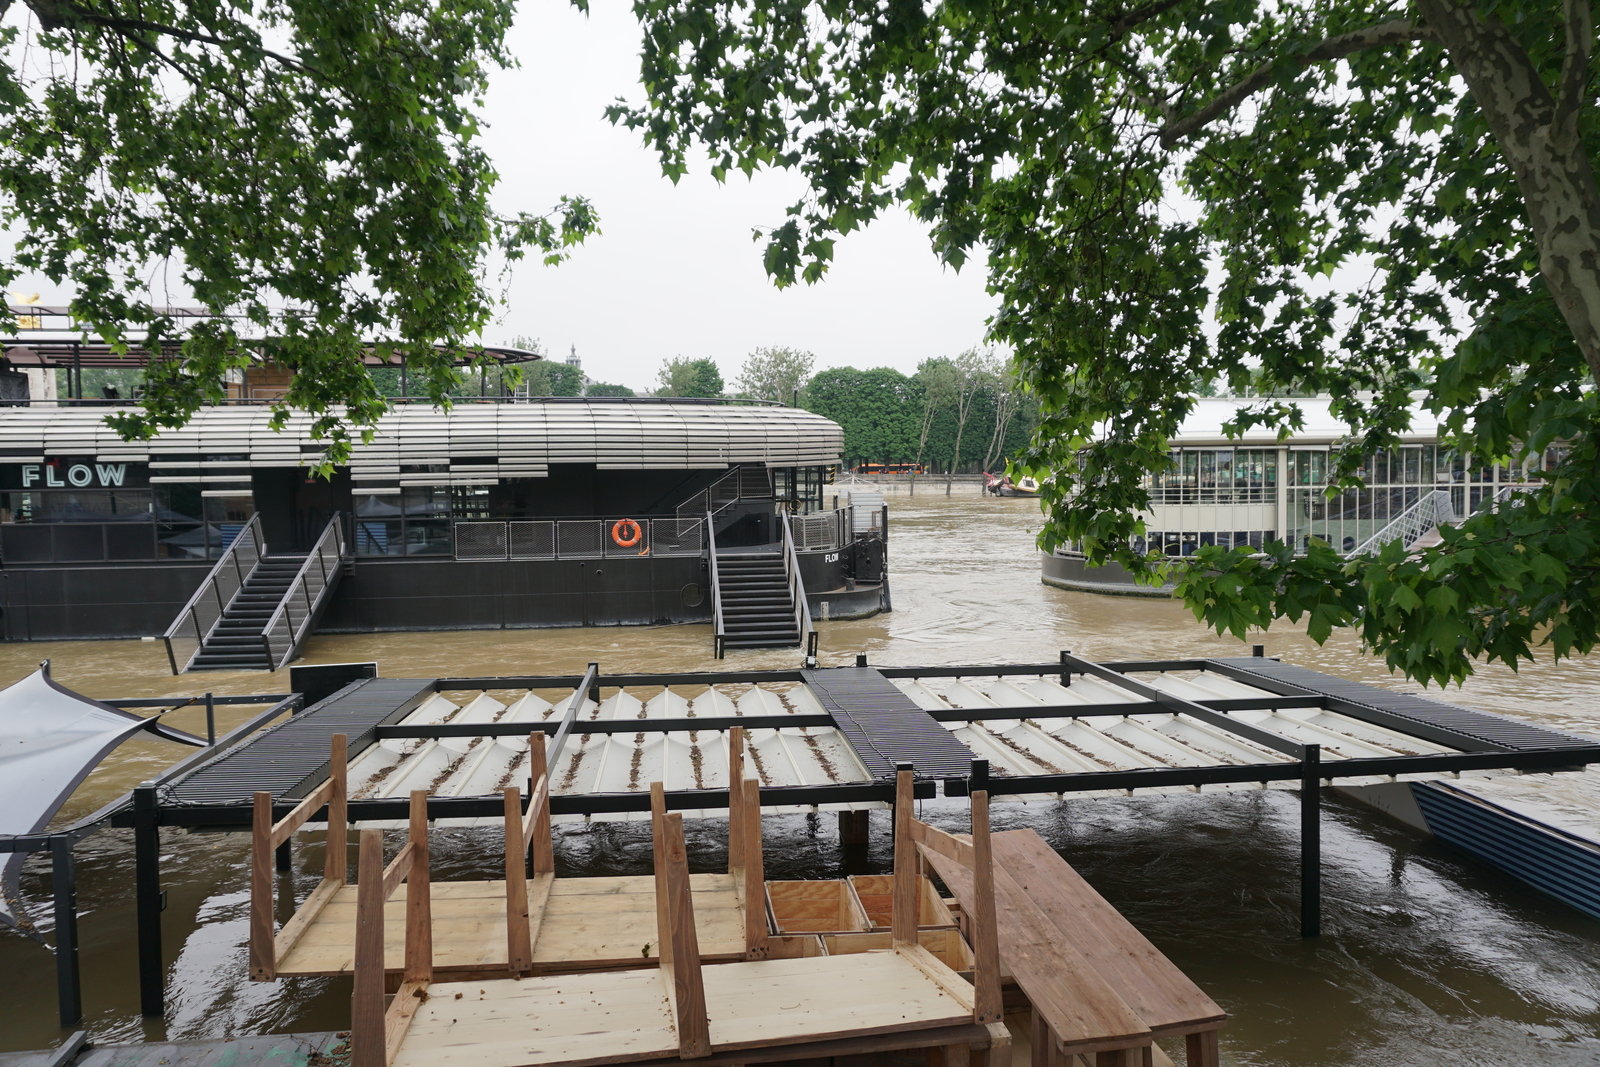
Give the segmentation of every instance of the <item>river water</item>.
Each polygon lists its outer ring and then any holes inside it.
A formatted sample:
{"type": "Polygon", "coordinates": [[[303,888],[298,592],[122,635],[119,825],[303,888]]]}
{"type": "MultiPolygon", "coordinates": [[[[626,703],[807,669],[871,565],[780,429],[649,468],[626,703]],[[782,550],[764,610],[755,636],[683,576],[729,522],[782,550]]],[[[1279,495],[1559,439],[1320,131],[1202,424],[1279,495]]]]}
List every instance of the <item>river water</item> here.
{"type": "MultiPolygon", "coordinates": [[[[995,828],[1033,827],[1233,1016],[1223,1035],[1224,1063],[1294,1067],[1354,1064],[1590,1065],[1600,1062],[1600,923],[1334,793],[1325,801],[1323,938],[1308,943],[1298,937],[1298,802],[1294,793],[1274,790],[999,806],[995,828]]],[[[950,498],[927,487],[890,493],[893,614],[820,626],[824,662],[847,662],[863,651],[875,665],[1049,661],[1062,649],[1103,660],[1248,654],[1242,644],[1206,631],[1176,602],[1070,593],[1042,585],[1031,541],[1040,521],[1034,501],[985,499],[964,485],[950,498]]],[[[253,984],[245,979],[247,841],[243,835],[167,835],[162,842],[169,1016],[163,1023],[138,1016],[130,834],[106,830],[77,849],[86,1025],[95,1040],[111,1041],[337,1029],[348,1025],[349,981],[305,978],[253,984]]],[[[794,650],[735,653],[720,664],[711,659],[709,626],[323,636],[313,639],[302,662],[378,661],[382,674],[402,676],[578,673],[592,659],[609,672],[793,667],[794,650]]],[[[127,641],[0,645],[0,684],[22,677],[46,656],[63,685],[100,697],[287,691],[287,673],[171,676],[160,643],[127,641]]],[[[1484,670],[1448,699],[1600,736],[1600,660],[1484,670]]],[[[43,945],[0,932],[0,1052],[56,1044],[53,959],[43,945]]],[[[833,818],[767,818],[768,877],[820,877],[890,868],[883,816],[876,814],[871,846],[842,853],[833,818]]],[[[557,830],[558,874],[648,874],[648,824],[594,824],[557,830]]],[[[1322,648],[1290,625],[1253,638],[1273,656],[1345,677],[1408,689],[1341,634],[1322,648]]],[[[61,819],[86,814],[186,754],[173,744],[143,739],[129,742],[80,788],[61,819]]],[[[499,855],[465,831],[443,831],[434,850],[439,877],[494,877],[499,855]]],[[[706,871],[726,860],[723,822],[689,823],[691,863],[706,871]]],[[[41,920],[49,915],[48,864],[35,859],[26,868],[21,889],[41,920]]],[[[320,848],[297,849],[293,882],[301,900],[321,875],[320,848]]],[[[925,814],[961,829],[963,809],[928,805],[925,814]]],[[[176,725],[203,733],[202,713],[185,710],[168,717],[176,725]]],[[[243,719],[245,711],[220,711],[219,729],[243,719]]]]}

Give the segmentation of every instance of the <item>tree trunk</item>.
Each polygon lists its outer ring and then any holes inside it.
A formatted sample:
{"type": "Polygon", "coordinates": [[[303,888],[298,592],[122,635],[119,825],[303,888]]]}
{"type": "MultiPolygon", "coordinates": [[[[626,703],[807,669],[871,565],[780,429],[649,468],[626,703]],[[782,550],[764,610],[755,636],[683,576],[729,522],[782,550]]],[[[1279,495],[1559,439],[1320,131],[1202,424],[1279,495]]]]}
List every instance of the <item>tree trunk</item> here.
{"type": "Polygon", "coordinates": [[[1587,10],[1575,7],[1587,0],[1568,0],[1568,64],[1575,77],[1564,77],[1559,104],[1531,63],[1524,49],[1496,17],[1483,18],[1475,4],[1444,0],[1417,0],[1416,7],[1443,45],[1479,107],[1517,181],[1539,253],[1541,275],[1569,327],[1596,381],[1600,383],[1600,190],[1578,135],[1577,118],[1592,45],[1587,10]]]}

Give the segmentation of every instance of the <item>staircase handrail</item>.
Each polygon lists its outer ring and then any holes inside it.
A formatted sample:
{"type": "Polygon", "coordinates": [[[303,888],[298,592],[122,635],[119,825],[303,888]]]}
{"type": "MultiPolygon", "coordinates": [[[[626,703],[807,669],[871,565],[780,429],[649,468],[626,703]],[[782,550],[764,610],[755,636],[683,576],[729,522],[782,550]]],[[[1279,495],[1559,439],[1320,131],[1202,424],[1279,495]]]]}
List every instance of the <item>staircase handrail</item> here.
{"type": "Polygon", "coordinates": [[[259,514],[255,514],[236,536],[164,633],[163,637],[171,668],[175,676],[187,670],[221,620],[224,614],[267,552],[261,533],[259,514]],[[172,643],[185,622],[189,623],[194,632],[195,649],[188,654],[180,668],[172,643]],[[217,603],[217,616],[203,631],[195,609],[208,596],[217,603]],[[225,600],[220,597],[219,577],[231,573],[237,582],[225,600]],[[247,570],[241,568],[241,546],[247,543],[254,555],[247,570]]]}
{"type": "Polygon", "coordinates": [[[1442,523],[1454,522],[1455,517],[1451,494],[1446,490],[1436,490],[1424,495],[1389,523],[1380,529],[1346,555],[1357,556],[1371,553],[1390,541],[1400,539],[1403,547],[1408,547],[1428,530],[1442,523]]]}
{"type": "Polygon", "coordinates": [[[270,670],[278,670],[295,656],[312,630],[319,613],[330,593],[329,577],[343,564],[345,543],[342,513],[336,512],[330,519],[279,603],[277,608],[262,629],[261,638],[270,670]],[[274,653],[272,638],[281,622],[289,632],[281,657],[274,653]],[[298,596],[305,601],[306,611],[297,628],[287,610],[298,596]],[[309,580],[314,573],[321,580],[314,597],[308,591],[309,580]]]}
{"type": "MultiPolygon", "coordinates": [[[[675,515],[682,517],[685,512],[696,513],[704,511],[710,518],[714,518],[743,499],[742,488],[742,479],[748,468],[740,466],[735,466],[708,486],[693,495],[675,509],[675,515]],[[735,490],[732,496],[717,505],[715,491],[731,480],[735,480],[735,490]]],[[[771,492],[770,472],[764,472],[767,476],[767,489],[771,492]]]]}
{"type": "Polygon", "coordinates": [[[706,516],[706,541],[710,564],[710,579],[714,619],[713,648],[714,658],[721,659],[724,655],[725,631],[720,591],[720,580],[718,566],[713,517],[708,509],[706,516]]]}
{"type": "Polygon", "coordinates": [[[808,603],[798,565],[798,561],[793,538],[789,523],[782,522],[784,563],[790,596],[795,609],[797,630],[802,648],[809,647],[809,635],[813,628],[811,622],[808,603]]]}

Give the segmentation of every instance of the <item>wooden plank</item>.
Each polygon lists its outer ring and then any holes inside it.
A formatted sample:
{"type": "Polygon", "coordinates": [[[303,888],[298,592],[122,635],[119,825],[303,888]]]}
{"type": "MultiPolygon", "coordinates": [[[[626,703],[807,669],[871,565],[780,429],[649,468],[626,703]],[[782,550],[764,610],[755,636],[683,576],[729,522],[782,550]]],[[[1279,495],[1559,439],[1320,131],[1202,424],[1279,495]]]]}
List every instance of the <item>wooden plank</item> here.
{"type": "MultiPolygon", "coordinates": [[[[974,965],[971,953],[958,930],[951,928],[918,930],[919,944],[952,971],[970,971],[974,965]]],[[[841,955],[869,951],[892,950],[891,932],[885,929],[867,932],[819,935],[829,955],[841,955]]]]}
{"type": "Polygon", "coordinates": [[[324,878],[342,885],[348,878],[348,786],[347,775],[348,743],[346,734],[340,733],[330,737],[330,780],[335,785],[328,802],[329,813],[325,843],[325,865],[324,878]]]}
{"type": "Polygon", "coordinates": [[[526,859],[521,847],[521,826],[522,814],[519,788],[508,787],[503,790],[504,806],[506,932],[508,968],[521,974],[531,968],[533,939],[529,921],[530,905],[526,880],[526,859]]]}
{"type": "MultiPolygon", "coordinates": [[[[670,970],[673,962],[667,887],[665,854],[666,814],[663,782],[652,782],[650,788],[652,832],[652,841],[656,923],[655,948],[662,970],[670,970]]],[[[640,955],[649,956],[648,948],[643,948],[640,955]]]]}
{"type": "Polygon", "coordinates": [[[533,954],[533,947],[537,945],[543,929],[544,918],[551,894],[554,877],[553,873],[546,872],[536,875],[527,886],[525,894],[525,908],[529,918],[527,942],[529,947],[529,965],[531,966],[533,954]]]}
{"type": "Polygon", "coordinates": [[[764,857],[758,779],[743,780],[740,792],[740,837],[743,843],[741,859],[743,864],[743,915],[746,959],[756,959],[765,954],[769,934],[765,901],[764,857]]]}
{"type": "Polygon", "coordinates": [[[318,919],[324,909],[342,887],[342,882],[325,877],[278,934],[274,942],[274,959],[280,963],[286,959],[318,919]]]}
{"type": "Polygon", "coordinates": [[[384,1016],[385,1038],[385,1064],[392,1062],[402,1043],[416,1012],[427,999],[428,981],[405,980],[401,985],[384,1016]]]}
{"type": "Polygon", "coordinates": [[[1181,1033],[1191,1029],[1210,1028],[1226,1019],[1226,1013],[1098,893],[1037,834],[1028,830],[999,833],[992,838],[997,863],[1013,878],[1062,935],[1146,1024],[1157,1033],[1181,1033]]]}
{"type": "Polygon", "coordinates": [[[913,841],[950,858],[965,867],[971,868],[975,862],[970,842],[941,830],[919,820],[912,820],[911,833],[913,841]]]}
{"type": "Polygon", "coordinates": [[[273,980],[276,976],[273,915],[271,821],[271,792],[257,791],[253,798],[249,956],[250,978],[260,981],[273,980]]]}
{"type": "Polygon", "coordinates": [[[677,1057],[678,1042],[660,976],[650,969],[579,976],[525,979],[514,982],[434,983],[427,1002],[419,1008],[406,1039],[395,1057],[394,1067],[522,1067],[533,1064],[587,1064],[677,1057]]]}
{"type": "MultiPolygon", "coordinates": [[[[993,867],[998,953],[1044,1020],[1057,1035],[1063,1051],[1092,1051],[1148,1042],[1149,1029],[1096,972],[1009,876],[1003,866],[993,867]]],[[[973,872],[951,859],[924,846],[924,854],[969,915],[975,911],[973,872]]]]}
{"type": "Polygon", "coordinates": [[[974,791],[970,798],[974,867],[973,905],[971,926],[975,967],[974,974],[975,995],[974,1023],[986,1024],[1002,1021],[999,957],[997,942],[995,892],[995,870],[992,858],[987,791],[974,791]]]}
{"type": "MultiPolygon", "coordinates": [[[[680,1057],[689,1059],[706,1055],[710,1050],[706,997],[689,883],[681,813],[671,813],[663,819],[667,930],[662,936],[662,956],[666,959],[666,943],[671,945],[670,977],[679,1036],[680,1057]]],[[[663,970],[669,969],[664,961],[663,970]]]]}
{"type": "Polygon", "coordinates": [[[744,792],[746,788],[744,773],[744,740],[742,727],[734,727],[729,730],[729,810],[730,814],[729,837],[729,874],[735,873],[745,867],[745,829],[741,817],[744,812],[744,792]]]}
{"type": "Polygon", "coordinates": [[[971,1012],[975,1007],[973,985],[962,978],[920,945],[893,944],[893,950],[922,972],[948,995],[971,1012]]]}
{"type": "Polygon", "coordinates": [[[405,981],[425,985],[432,980],[433,951],[430,888],[430,857],[427,818],[427,791],[415,790],[410,793],[409,847],[414,852],[406,885],[405,981]]]}
{"type": "Polygon", "coordinates": [[[902,1031],[970,1022],[970,1009],[949,995],[918,968],[896,953],[871,952],[847,956],[755,961],[704,968],[706,999],[712,1010],[710,1029],[713,1050],[756,1048],[782,1043],[902,1031]]]}
{"type": "Polygon", "coordinates": [[[387,900],[412,871],[416,855],[416,847],[414,842],[408,841],[383,871],[381,881],[383,899],[387,900]]]}
{"type": "Polygon", "coordinates": [[[272,828],[271,844],[274,849],[286,841],[314,814],[329,802],[334,790],[334,781],[330,778],[319,786],[272,828]]]}
{"type": "Polygon", "coordinates": [[[1218,1035],[1217,1029],[1211,1029],[1186,1035],[1186,1047],[1187,1067],[1219,1067],[1220,1061],[1218,1035]]]}
{"type": "Polygon", "coordinates": [[[1001,1022],[988,1025],[987,1029],[991,1037],[988,1047],[981,1047],[975,1043],[969,1043],[969,1067],[1011,1067],[1013,1062],[1011,1034],[1005,1024],[1001,1022]]]}
{"type": "Polygon", "coordinates": [[[893,873],[893,899],[891,919],[892,940],[897,944],[916,945],[918,864],[916,858],[916,846],[911,834],[913,795],[913,771],[899,770],[896,777],[896,796],[894,812],[895,835],[893,873]]]}
{"type": "Polygon", "coordinates": [[[854,900],[847,882],[843,880],[821,879],[804,881],[782,880],[765,882],[765,895],[780,934],[803,933],[825,933],[868,930],[871,924],[854,900]]]}
{"type": "MultiPolygon", "coordinates": [[[[534,819],[531,836],[531,855],[532,871],[535,875],[554,872],[553,844],[548,786],[541,795],[535,790],[536,813],[531,805],[529,813],[534,819]]],[[[542,732],[534,732],[529,735],[530,757],[530,780],[534,782],[547,781],[548,773],[546,750],[546,735],[542,732]]]]}
{"type": "Polygon", "coordinates": [[[522,837],[522,846],[525,854],[530,850],[541,822],[539,812],[548,812],[549,796],[551,786],[549,773],[547,772],[536,779],[530,797],[529,805],[523,822],[522,837]]]}
{"type": "MultiPolygon", "coordinates": [[[[975,1027],[969,1023],[914,1031],[879,1034],[716,1053],[695,1061],[696,1067],[737,1067],[741,1064],[799,1060],[815,1061],[850,1056],[902,1051],[961,1044],[979,1054],[981,1044],[986,1051],[997,1040],[1009,1045],[1010,1033],[996,1037],[992,1027],[975,1027]]],[[[681,1060],[641,1062],[637,1067],[681,1067],[681,1060]]],[[[1008,1061],[990,1061],[998,1067],[1010,1067],[1008,1061]]]]}
{"type": "Polygon", "coordinates": [[[382,831],[369,829],[361,831],[358,858],[358,901],[351,1020],[351,1067],[386,1067],[387,1049],[384,1003],[384,911],[382,845],[382,831]]]}

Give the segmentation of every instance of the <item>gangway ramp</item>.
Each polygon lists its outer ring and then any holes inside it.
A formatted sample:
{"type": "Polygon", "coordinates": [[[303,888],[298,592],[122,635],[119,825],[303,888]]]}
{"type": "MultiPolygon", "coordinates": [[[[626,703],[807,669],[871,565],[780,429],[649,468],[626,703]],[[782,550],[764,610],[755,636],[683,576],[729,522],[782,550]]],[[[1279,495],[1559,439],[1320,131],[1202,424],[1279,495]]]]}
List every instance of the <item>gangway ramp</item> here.
{"type": "Polygon", "coordinates": [[[911,764],[918,778],[957,778],[967,775],[974,753],[877,670],[868,667],[808,669],[800,673],[819,704],[826,710],[874,779],[894,776],[898,764],[911,764]]]}

